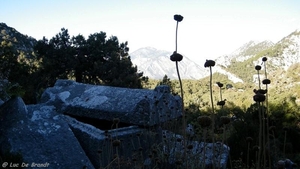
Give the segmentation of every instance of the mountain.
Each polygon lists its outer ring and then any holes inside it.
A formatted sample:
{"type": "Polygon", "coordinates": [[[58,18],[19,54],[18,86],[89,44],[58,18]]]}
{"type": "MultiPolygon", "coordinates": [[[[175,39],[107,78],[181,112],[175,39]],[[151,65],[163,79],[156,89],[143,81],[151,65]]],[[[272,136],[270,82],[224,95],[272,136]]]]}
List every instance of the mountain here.
{"type": "Polygon", "coordinates": [[[225,67],[229,66],[232,62],[241,62],[245,61],[250,58],[254,56],[260,52],[269,48],[273,46],[274,44],[273,42],[269,41],[258,42],[256,41],[248,41],[250,42],[246,43],[231,53],[231,54],[218,57],[216,60],[217,64],[225,67]]]}
{"type": "Polygon", "coordinates": [[[276,43],[275,44],[269,41],[257,42],[251,41],[245,44],[230,54],[228,55],[221,56],[216,59],[216,67],[224,71],[235,75],[239,78],[246,82],[250,83],[255,81],[257,75],[257,71],[255,71],[254,66],[263,64],[261,58],[266,57],[268,58],[267,64],[268,66],[268,74],[278,79],[280,76],[284,76],[284,74],[289,68],[295,64],[300,62],[300,31],[296,30],[276,43]]]}
{"type": "MultiPolygon", "coordinates": [[[[213,73],[219,73],[225,75],[228,79],[234,83],[241,82],[251,83],[255,81],[257,74],[254,68],[257,65],[261,65],[263,56],[268,58],[268,73],[273,76],[277,76],[278,73],[282,71],[286,71],[295,64],[300,62],[300,31],[296,30],[276,43],[269,41],[263,41],[259,42],[255,41],[250,41],[244,44],[231,53],[230,54],[221,56],[216,59],[216,65],[213,69],[213,73]]],[[[144,73],[144,75],[152,79],[162,79],[165,74],[171,79],[177,79],[177,74],[174,61],[173,63],[169,58],[172,52],[160,50],[154,48],[146,47],[147,48],[142,48],[135,51],[130,54],[133,64],[137,65],[138,69],[144,73]]],[[[209,75],[209,71],[202,66],[195,63],[185,56],[179,64],[179,69],[182,79],[200,79],[209,75]]]]}
{"type": "MultiPolygon", "coordinates": [[[[175,62],[172,62],[170,59],[172,52],[161,50],[156,49],[151,47],[144,47],[146,48],[141,48],[135,51],[130,54],[132,63],[136,65],[137,65],[138,69],[143,72],[145,76],[147,76],[151,79],[162,79],[164,75],[166,75],[171,79],[178,79],[176,69],[175,62]]],[[[182,79],[199,79],[204,77],[209,74],[208,70],[192,61],[187,57],[183,55],[183,60],[178,63],[178,64],[180,75],[182,79]]]]}
{"type": "MultiPolygon", "coordinates": [[[[147,76],[151,79],[162,79],[165,74],[171,79],[178,79],[176,69],[175,63],[170,60],[170,56],[172,52],[165,51],[156,49],[151,47],[144,47],[146,48],[141,48],[137,50],[130,54],[131,58],[133,64],[137,65],[138,69],[143,72],[145,76],[147,76]]],[[[182,79],[201,79],[209,75],[209,69],[204,68],[204,66],[201,66],[191,60],[185,56],[184,56],[183,60],[179,64],[179,69],[180,75],[182,79]]],[[[235,83],[239,82],[243,82],[243,80],[239,78],[235,75],[223,69],[219,66],[215,66],[213,72],[217,72],[226,75],[228,79],[235,83]]]]}
{"type": "Polygon", "coordinates": [[[8,26],[4,23],[0,23],[0,40],[3,46],[5,45],[13,47],[14,52],[18,55],[24,56],[27,59],[34,59],[33,49],[35,45],[37,42],[37,40],[33,38],[26,35],[24,35],[19,32],[14,28],[8,26]]]}
{"type": "Polygon", "coordinates": [[[298,29],[286,37],[285,37],[280,41],[272,48],[270,50],[273,55],[269,56],[271,57],[271,64],[273,64],[275,66],[279,66],[286,70],[292,65],[300,62],[300,29],[298,29]]]}

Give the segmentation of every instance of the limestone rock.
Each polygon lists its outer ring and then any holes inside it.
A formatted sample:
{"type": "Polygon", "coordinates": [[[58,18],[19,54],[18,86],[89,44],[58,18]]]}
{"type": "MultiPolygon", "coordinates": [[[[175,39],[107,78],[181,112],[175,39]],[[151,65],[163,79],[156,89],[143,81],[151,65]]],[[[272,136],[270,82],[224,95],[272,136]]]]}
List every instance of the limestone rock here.
{"type": "Polygon", "coordinates": [[[83,168],[84,166],[90,169],[94,168],[85,154],[77,140],[68,125],[63,118],[64,115],[59,114],[55,112],[55,107],[47,105],[32,105],[26,106],[21,98],[17,97],[11,99],[3,104],[0,108],[0,147],[1,154],[8,153],[6,152],[22,154],[22,162],[29,165],[24,168],[33,168],[38,167],[38,165],[54,169],[83,168]]]}
{"type": "MultiPolygon", "coordinates": [[[[188,164],[192,164],[193,167],[202,168],[210,168],[214,165],[216,168],[221,169],[226,169],[227,162],[229,158],[229,155],[230,149],[227,145],[220,143],[222,142],[210,143],[194,141],[187,140],[186,144],[187,148],[187,162],[188,164]]],[[[166,139],[165,138],[164,144],[165,142],[164,147],[163,149],[166,154],[168,154],[168,161],[170,164],[174,164],[179,159],[183,158],[184,156],[184,140],[182,136],[177,134],[175,134],[169,131],[164,131],[163,134],[166,139]]]]}
{"type": "MultiPolygon", "coordinates": [[[[132,126],[103,131],[91,125],[83,123],[71,117],[65,116],[72,130],[91,161],[95,168],[107,167],[108,165],[113,168],[118,168],[117,163],[112,163],[112,161],[116,161],[116,156],[117,154],[121,161],[132,159],[136,154],[139,155],[139,149],[142,148],[145,153],[147,151],[145,150],[155,143],[159,139],[154,139],[151,141],[148,136],[149,136],[147,129],[140,128],[137,126],[132,126]],[[119,144],[114,144],[116,143],[119,141],[119,144]]],[[[127,163],[122,164],[122,168],[132,168],[132,166],[127,165],[126,167],[127,163]]]]}
{"type": "Polygon", "coordinates": [[[155,90],[141,89],[134,89],[95,85],[83,84],[68,80],[58,80],[53,88],[47,88],[43,94],[41,100],[42,103],[53,105],[57,108],[57,111],[64,114],[68,114],[79,117],[86,117],[110,121],[114,118],[119,118],[122,123],[143,126],[152,126],[178,117],[182,115],[181,97],[172,95],[168,86],[158,86],[155,90]]]}

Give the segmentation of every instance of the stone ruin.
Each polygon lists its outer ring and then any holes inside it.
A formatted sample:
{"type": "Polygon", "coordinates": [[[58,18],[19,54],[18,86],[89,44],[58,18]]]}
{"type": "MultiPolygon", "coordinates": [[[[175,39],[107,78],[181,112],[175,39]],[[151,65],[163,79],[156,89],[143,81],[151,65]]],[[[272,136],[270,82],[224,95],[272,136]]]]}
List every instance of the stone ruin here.
{"type": "MultiPolygon", "coordinates": [[[[5,159],[0,159],[2,163],[7,162],[7,166],[14,165],[24,166],[24,168],[45,167],[58,169],[77,168],[86,168],[90,169],[108,166],[114,167],[112,161],[118,159],[118,162],[122,164],[121,168],[131,168],[125,165],[131,163],[133,159],[138,160],[145,160],[144,165],[149,167],[154,164],[147,157],[153,145],[160,145],[168,132],[167,138],[171,140],[175,137],[181,137],[168,131],[162,130],[161,124],[181,117],[182,113],[181,97],[172,95],[168,86],[157,86],[154,90],[142,89],[133,89],[105,86],[99,86],[79,83],[69,80],[58,80],[54,86],[45,90],[39,103],[34,105],[25,105],[22,99],[18,97],[13,98],[1,105],[0,110],[0,154],[16,153],[21,155],[21,159],[17,159],[17,162],[10,162],[5,159]]],[[[229,148],[223,144],[219,154],[222,164],[220,168],[225,168],[229,152],[229,148]]],[[[176,143],[175,147],[170,149],[164,149],[165,153],[175,154],[182,153],[181,150],[177,150],[180,146],[176,143]]],[[[211,157],[208,153],[205,158],[205,163],[209,163],[211,157]]],[[[174,160],[172,161],[174,155],[170,155],[168,163],[175,164],[174,160]]],[[[193,141],[194,147],[199,147],[200,143],[193,141]]],[[[203,159],[196,159],[200,161],[203,159]]]]}

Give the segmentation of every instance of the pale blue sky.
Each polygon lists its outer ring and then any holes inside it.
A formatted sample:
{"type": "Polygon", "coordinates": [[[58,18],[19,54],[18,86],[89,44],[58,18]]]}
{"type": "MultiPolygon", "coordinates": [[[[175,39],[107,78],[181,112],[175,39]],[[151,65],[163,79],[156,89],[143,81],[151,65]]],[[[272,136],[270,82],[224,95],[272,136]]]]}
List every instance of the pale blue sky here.
{"type": "Polygon", "coordinates": [[[139,48],[149,46],[173,52],[175,48],[175,29],[176,23],[173,19],[173,14],[180,14],[184,17],[183,21],[179,24],[178,41],[178,52],[201,64],[207,59],[213,59],[224,54],[228,54],[250,40],[269,40],[276,42],[285,36],[300,28],[300,1],[294,0],[270,0],[266,1],[250,0],[246,1],[242,0],[156,0],[149,1],[145,0],[55,0],[48,1],[35,0],[0,0],[0,21],[24,34],[40,39],[44,36],[49,39],[59,32],[62,27],[67,28],[71,36],[81,34],[86,37],[90,34],[102,31],[106,32],[108,36],[114,35],[118,37],[121,42],[129,41],[130,53],[139,48]]]}

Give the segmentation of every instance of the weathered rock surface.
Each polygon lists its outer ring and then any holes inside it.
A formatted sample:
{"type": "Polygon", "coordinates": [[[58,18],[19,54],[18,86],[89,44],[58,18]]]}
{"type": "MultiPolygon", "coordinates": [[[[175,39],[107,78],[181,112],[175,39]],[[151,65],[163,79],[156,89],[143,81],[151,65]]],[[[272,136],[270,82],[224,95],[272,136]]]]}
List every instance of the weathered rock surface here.
{"type": "MultiPolygon", "coordinates": [[[[212,168],[213,164],[217,169],[226,169],[227,162],[229,157],[230,148],[226,145],[221,143],[222,142],[211,143],[192,141],[187,140],[186,144],[187,148],[186,153],[187,151],[187,165],[191,165],[194,167],[206,169],[207,168],[212,168]]],[[[168,160],[170,164],[174,164],[179,160],[184,158],[184,140],[181,135],[175,134],[169,131],[164,131],[163,134],[165,139],[164,143],[164,152],[169,156],[168,160]]]]}
{"type": "Polygon", "coordinates": [[[112,121],[113,118],[119,118],[122,123],[143,126],[152,126],[178,117],[182,115],[182,111],[181,98],[178,96],[174,96],[170,94],[170,90],[168,86],[158,86],[155,90],[141,89],[133,89],[116,87],[91,85],[78,83],[70,80],[58,80],[54,86],[54,87],[46,89],[41,98],[41,103],[45,103],[49,105],[54,105],[60,113],[81,117],[86,117],[104,120],[112,121]]]}
{"type": "Polygon", "coordinates": [[[55,107],[48,105],[32,105],[26,106],[21,98],[17,97],[11,99],[3,104],[0,108],[0,149],[2,155],[7,152],[14,153],[20,153],[23,159],[22,161],[29,165],[24,168],[37,168],[39,163],[42,166],[55,169],[70,169],[87,167],[89,169],[93,169],[93,166],[85,154],[77,140],[62,115],[55,112],[55,107]]]}
{"type": "MultiPolygon", "coordinates": [[[[139,155],[139,149],[143,148],[143,152],[147,152],[147,149],[157,142],[160,139],[156,139],[155,136],[149,136],[150,132],[145,129],[141,128],[137,126],[132,126],[103,131],[91,125],[80,122],[75,119],[67,116],[65,117],[69,124],[72,130],[79,141],[95,168],[105,167],[109,166],[114,168],[113,166],[117,167],[118,158],[123,161],[134,158],[135,155],[139,155]]],[[[126,163],[119,168],[132,168],[132,166],[126,166],[126,163]]]]}

